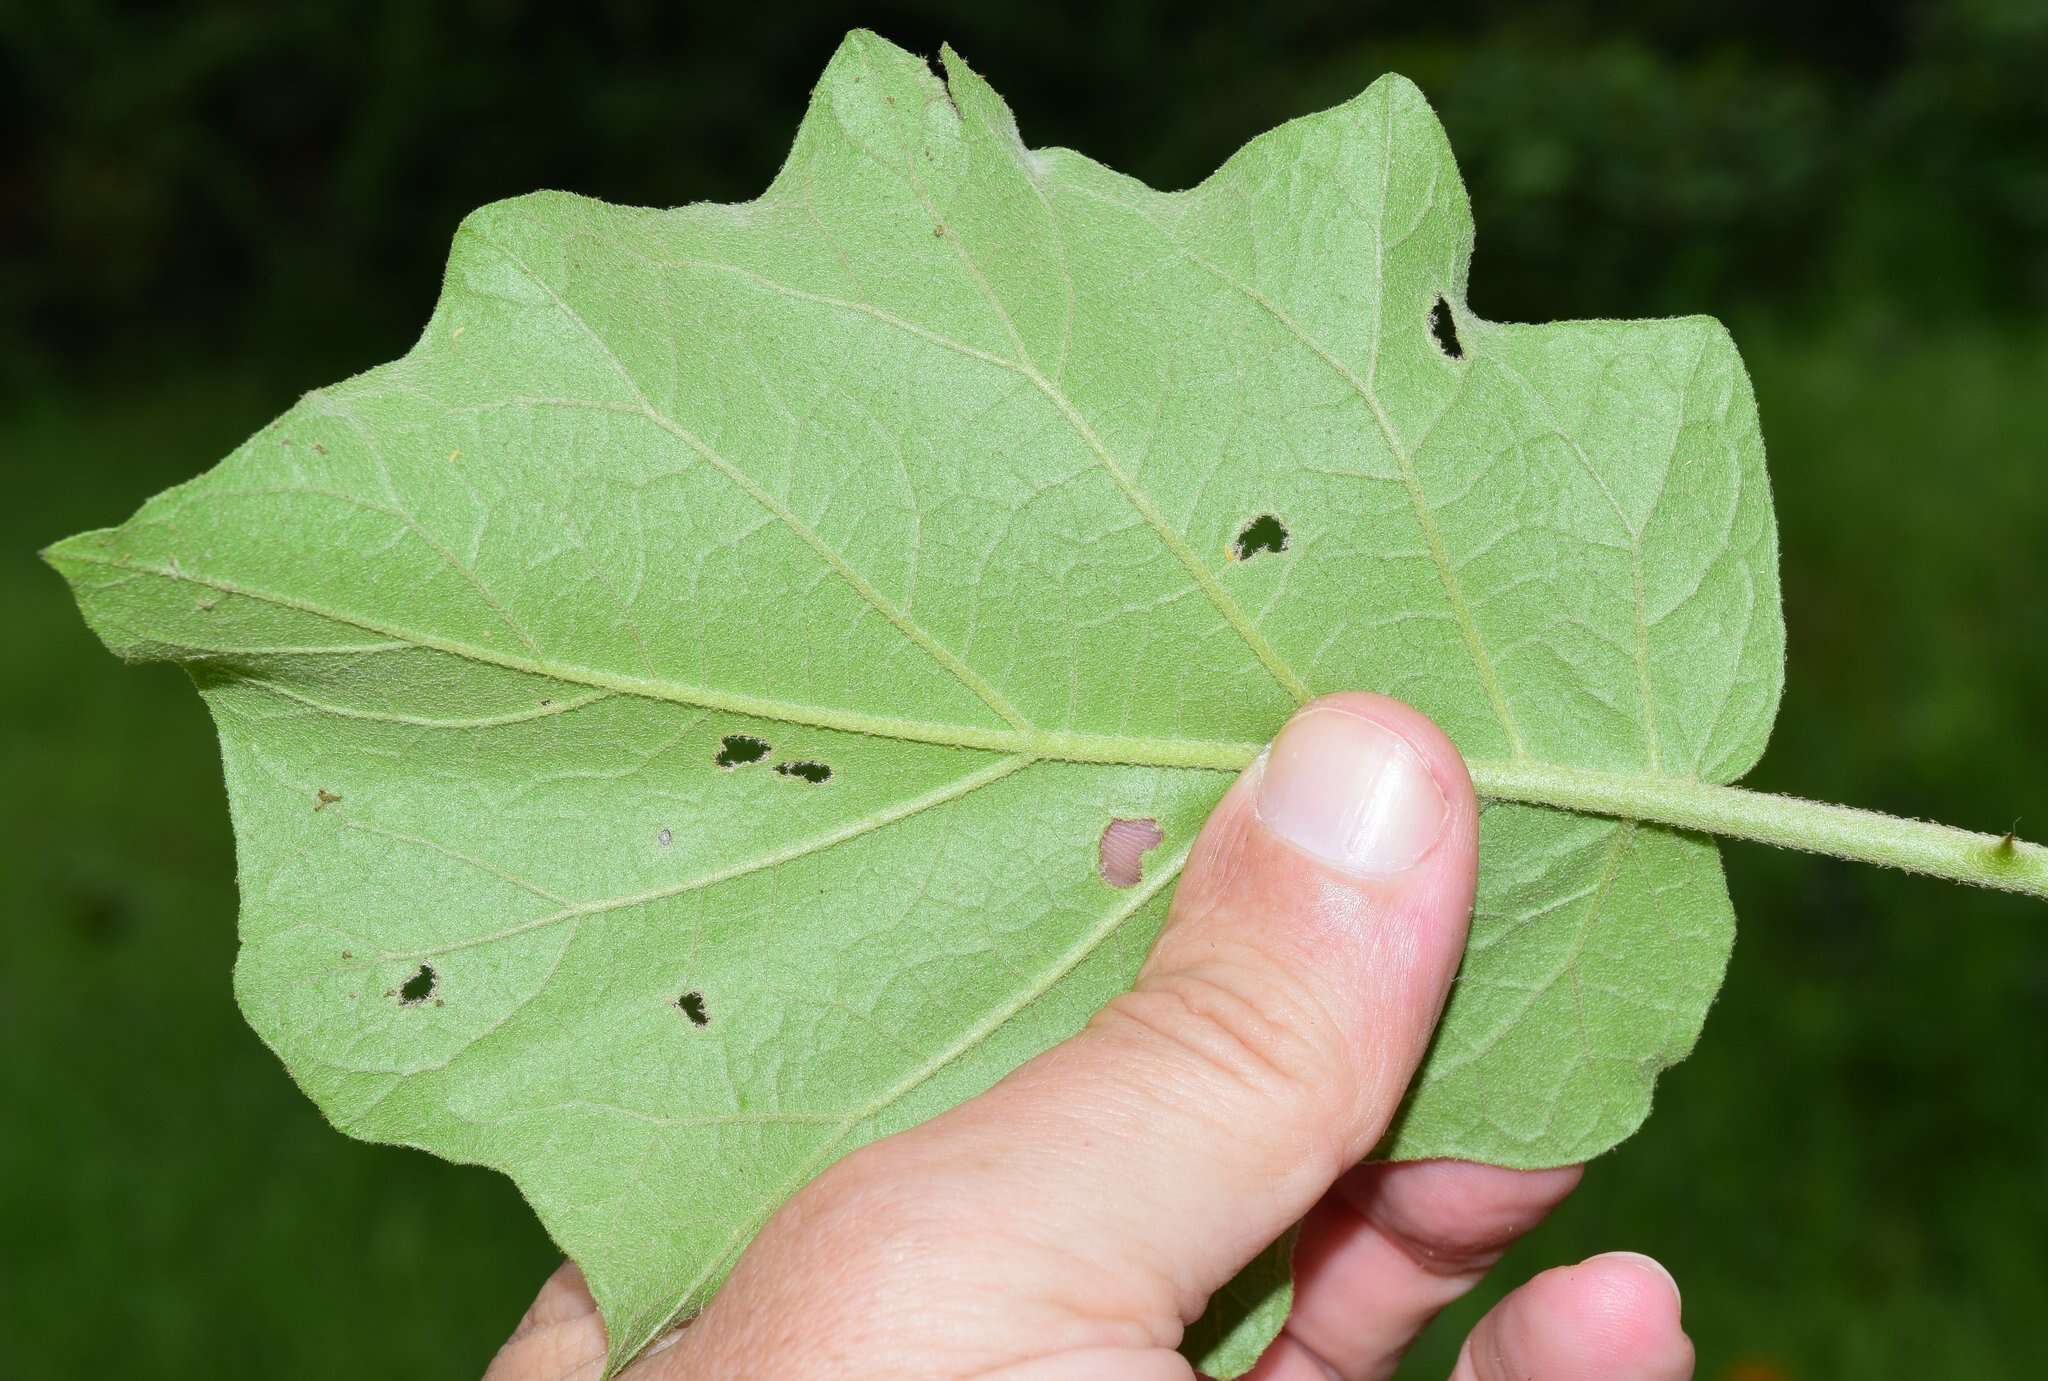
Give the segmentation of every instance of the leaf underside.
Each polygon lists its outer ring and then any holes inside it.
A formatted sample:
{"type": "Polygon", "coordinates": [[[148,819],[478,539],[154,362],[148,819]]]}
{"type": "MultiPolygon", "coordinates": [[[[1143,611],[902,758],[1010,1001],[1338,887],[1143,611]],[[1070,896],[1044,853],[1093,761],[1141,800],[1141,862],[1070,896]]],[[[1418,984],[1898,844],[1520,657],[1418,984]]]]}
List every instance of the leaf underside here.
{"type": "MultiPolygon", "coordinates": [[[[242,874],[240,1000],[252,1024],[339,1128],[509,1173],[594,1287],[619,1365],[710,1296],[767,1213],[836,1156],[961,1101],[1080,1025],[1136,973],[1196,830],[1240,762],[1310,693],[1371,687],[1430,713],[1468,754],[1730,782],[1754,763],[1776,710],[1783,661],[1774,528],[1751,387],[1726,333],[1711,320],[1496,325],[1463,305],[1473,224],[1446,138],[1419,91],[1400,78],[1256,139],[1196,189],[1162,194],[1066,150],[1028,151],[999,97],[949,52],[944,83],[919,58],[857,33],[831,59],[785,168],[757,202],[651,212],[547,192],[482,209],[461,226],[433,320],[406,358],[308,397],[205,476],[49,553],[115,651],[187,664],[219,725],[242,874]],[[1107,825],[1155,821],[1133,885],[1113,886],[1107,825]]],[[[1495,802],[1482,815],[1482,879],[1471,944],[1433,1051],[1384,1153],[1550,1166],[1598,1155],[1642,1122],[1657,1072],[1690,1050],[1727,961],[1733,921],[1712,842],[1642,825],[1495,802]]],[[[1243,1318],[1203,1321],[1202,1366],[1234,1376],[1285,1315],[1285,1282],[1238,1291],[1243,1318]]]]}

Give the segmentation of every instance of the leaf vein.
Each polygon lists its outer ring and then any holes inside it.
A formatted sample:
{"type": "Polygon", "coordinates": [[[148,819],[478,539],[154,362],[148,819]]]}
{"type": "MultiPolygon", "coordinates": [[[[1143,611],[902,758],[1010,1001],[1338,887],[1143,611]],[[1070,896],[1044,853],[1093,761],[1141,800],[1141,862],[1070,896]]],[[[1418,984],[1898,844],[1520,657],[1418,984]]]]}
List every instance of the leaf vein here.
{"type": "Polygon", "coordinates": [[[638,401],[641,411],[655,424],[706,461],[784,525],[905,637],[922,649],[1014,729],[1029,729],[1029,723],[1004,696],[893,604],[813,528],[739,466],[661,410],[598,331],[561,293],[513,251],[471,227],[468,232],[497,252],[552,299],[558,310],[593,342],[638,401]]]}

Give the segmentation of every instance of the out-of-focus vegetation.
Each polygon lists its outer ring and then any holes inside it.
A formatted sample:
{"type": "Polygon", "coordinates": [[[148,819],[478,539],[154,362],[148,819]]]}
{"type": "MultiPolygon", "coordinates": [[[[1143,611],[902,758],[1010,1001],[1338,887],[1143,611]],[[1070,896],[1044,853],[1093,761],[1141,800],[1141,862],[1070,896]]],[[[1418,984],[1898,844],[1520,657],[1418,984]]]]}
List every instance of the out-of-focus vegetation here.
{"type": "MultiPolygon", "coordinates": [[[[1729,319],[1756,375],[1781,519],[1791,660],[1787,703],[1756,784],[1993,829],[2048,823],[2048,11],[2033,0],[1819,8],[1774,3],[1570,5],[1171,4],[764,7],[697,21],[664,4],[219,4],[148,13],[87,1],[0,19],[0,114],[27,136],[0,165],[0,596],[8,651],[0,661],[0,893],[11,951],[0,967],[0,1234],[10,1305],[0,1376],[474,1375],[552,1262],[551,1249],[504,1180],[332,1133],[233,1010],[233,862],[210,730],[191,688],[168,669],[123,670],[105,656],[33,552],[207,466],[306,388],[401,353],[427,314],[450,231],[473,205],[544,185],[650,204],[753,196],[777,166],[816,70],[852,22],[929,50],[948,37],[1011,98],[1031,142],[1069,144],[1165,186],[1195,181],[1245,137],[1400,69],[1421,82],[1451,130],[1479,215],[1473,305],[1498,319],[1707,311],[1729,319]]],[[[1593,1169],[1574,1203],[1509,1257],[1504,1285],[1556,1260],[1629,1245],[1674,1265],[1706,1378],[2009,1378],[2044,1370],[2038,1306],[2048,1295],[2048,917],[2029,903],[1737,845],[1726,856],[1742,927],[1730,980],[1696,1057],[1667,1077],[1647,1130],[1593,1169]]],[[[1477,1298],[1433,1331],[1407,1374],[1441,1376],[1477,1298]]]]}
{"type": "Polygon", "coordinates": [[[1005,1],[725,7],[712,19],[660,2],[565,6],[506,0],[196,4],[138,14],[109,0],[76,0],[0,18],[0,110],[30,141],[0,165],[0,309],[10,370],[50,368],[43,345],[92,355],[205,341],[294,369],[310,350],[375,360],[418,329],[456,220],[480,203],[547,185],[650,206],[752,197],[778,167],[811,86],[838,37],[856,21],[930,52],[948,38],[1011,99],[1031,143],[1070,145],[1161,186],[1195,182],[1240,142],[1282,120],[1349,97],[1378,72],[1399,69],[1420,82],[1444,115],[1480,215],[1475,307],[1500,319],[1762,309],[1952,320],[2017,319],[2048,309],[2048,9],[2035,0],[1839,6],[1746,0],[1524,5],[1502,0],[1418,4],[1329,0],[1247,7],[1198,0],[1046,5],[1005,1]]]}

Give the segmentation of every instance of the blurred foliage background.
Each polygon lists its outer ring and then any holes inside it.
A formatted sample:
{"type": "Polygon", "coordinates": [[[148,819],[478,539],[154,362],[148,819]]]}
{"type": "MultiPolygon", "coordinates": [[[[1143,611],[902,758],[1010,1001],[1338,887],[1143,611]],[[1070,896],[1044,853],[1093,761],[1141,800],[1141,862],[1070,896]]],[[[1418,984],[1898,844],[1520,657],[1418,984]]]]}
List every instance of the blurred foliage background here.
{"type": "MultiPolygon", "coordinates": [[[[1731,322],[1756,378],[1780,507],[1791,685],[1758,785],[1988,828],[2048,832],[2048,11],[2038,0],[1901,3],[1266,3],[762,5],[706,12],[634,0],[145,5],[62,0],[0,17],[0,447],[0,746],[0,903],[10,921],[0,979],[0,1229],[12,1321],[0,1333],[0,1375],[439,1377],[477,1374],[554,1257],[508,1182],[329,1131],[232,1007],[234,860],[211,735],[196,695],[169,669],[122,670],[93,642],[35,549],[71,531],[118,522],[145,496],[202,470],[306,389],[402,353],[426,318],[451,230],[475,204],[549,185],[642,205],[753,197],[777,168],[813,80],[843,29],[861,23],[926,52],[948,38],[1012,101],[1030,143],[1071,145],[1161,186],[1193,183],[1249,136],[1400,69],[1423,84],[1452,133],[1481,227],[1471,301],[1496,319],[1710,312],[1731,322]]],[[[1710,1381],[2048,1375],[2039,1311],[2048,1289],[2048,915],[2025,902],[1736,845],[1726,862],[1743,927],[1728,984],[1695,1057],[1667,1076],[1647,1130],[1593,1168],[1577,1198],[1508,1258],[1503,1286],[1554,1262],[1628,1245],[1670,1262],[1710,1381]]],[[[1403,1375],[1441,1376],[1486,1293],[1443,1319],[1403,1375]]]]}

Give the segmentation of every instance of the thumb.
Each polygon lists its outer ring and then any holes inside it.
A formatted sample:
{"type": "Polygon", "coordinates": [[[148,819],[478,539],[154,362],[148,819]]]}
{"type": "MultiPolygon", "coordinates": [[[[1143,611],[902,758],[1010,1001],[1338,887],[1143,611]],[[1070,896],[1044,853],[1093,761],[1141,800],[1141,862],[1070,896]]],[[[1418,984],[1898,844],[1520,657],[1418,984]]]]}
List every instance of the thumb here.
{"type": "Polygon", "coordinates": [[[926,1188],[943,1183],[986,1225],[1029,1215],[1029,1239],[1054,1245],[1070,1284],[1096,1311],[1121,1299],[1125,1317],[1173,1312],[1192,1320],[1212,1292],[1313,1206],[1337,1176],[1363,1158],[1385,1131],[1427,1045],[1463,949],[1475,884],[1477,807],[1462,759],[1446,737],[1419,712],[1386,697],[1345,693],[1304,707],[1218,804],[1195,845],[1164,928],[1132,991],[1111,1002],[1082,1033],[1035,1059],[980,1097],[873,1150],[886,1173],[912,1173],[926,1188]]]}
{"type": "Polygon", "coordinates": [[[1386,697],[1346,693],[1305,706],[1223,797],[1196,842],[1163,929],[1132,991],[1113,1000],[1084,1030],[950,1112],[849,1155],[785,1206],[743,1257],[722,1293],[667,1361],[676,1374],[721,1374],[739,1359],[803,1354],[801,1335],[899,1360],[908,1376],[939,1346],[949,1374],[992,1371],[997,1360],[1135,1343],[1170,1350],[1216,1289],[1306,1212],[1383,1134],[1426,1047],[1462,951],[1475,882],[1477,806],[1461,757],[1420,713],[1386,697]]]}

